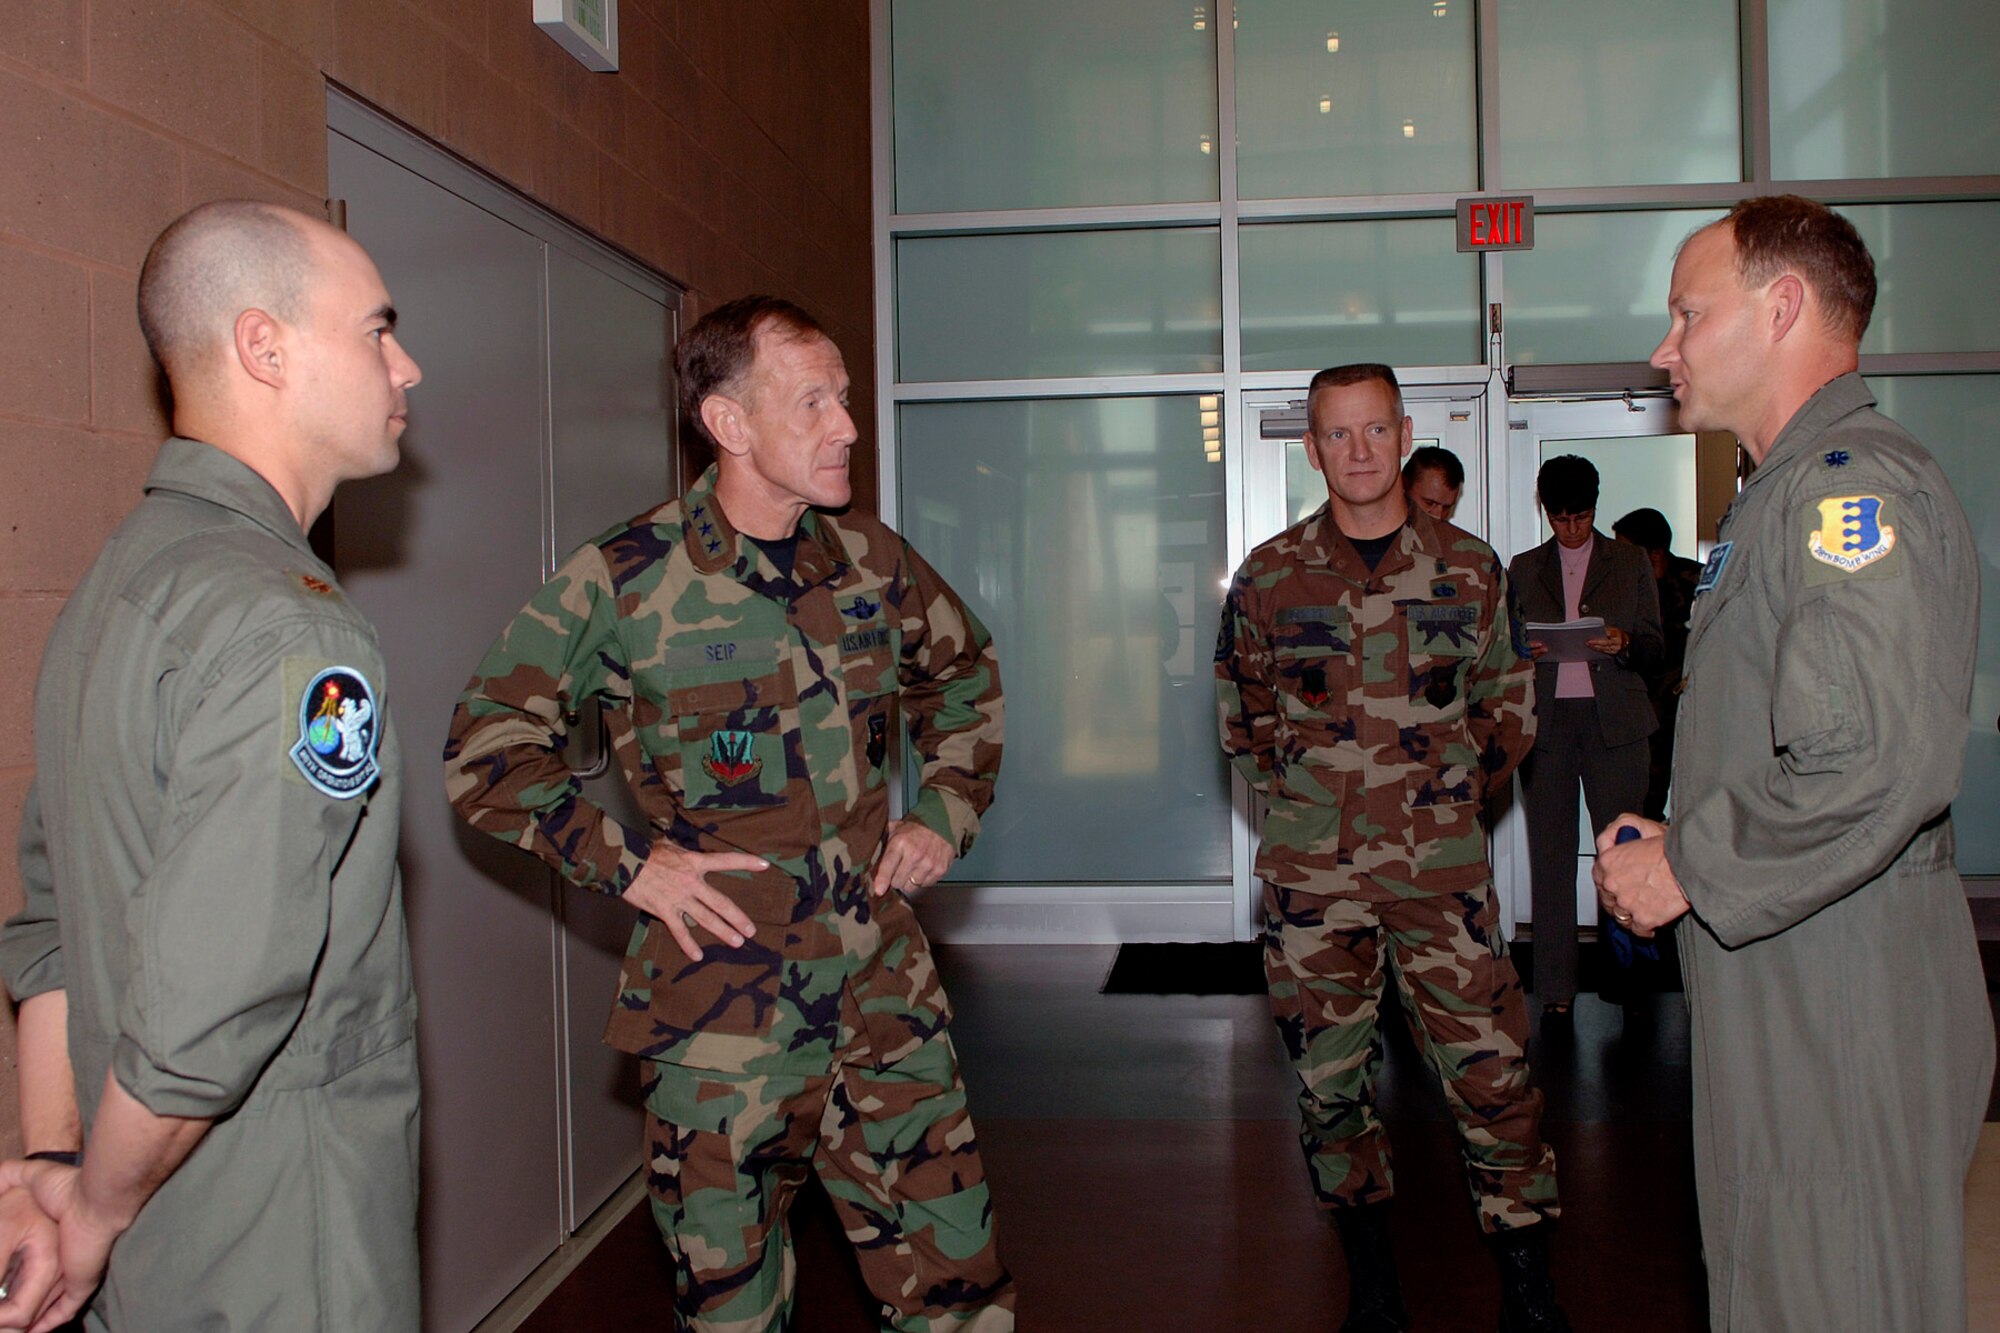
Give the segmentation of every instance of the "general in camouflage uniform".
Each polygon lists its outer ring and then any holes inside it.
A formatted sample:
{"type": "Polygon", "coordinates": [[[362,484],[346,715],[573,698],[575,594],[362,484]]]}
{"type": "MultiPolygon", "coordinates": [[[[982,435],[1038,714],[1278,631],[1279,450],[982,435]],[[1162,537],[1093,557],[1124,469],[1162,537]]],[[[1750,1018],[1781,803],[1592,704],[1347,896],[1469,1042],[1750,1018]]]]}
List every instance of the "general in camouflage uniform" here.
{"type": "MultiPolygon", "coordinates": [[[[1302,1141],[1317,1197],[1341,1225],[1355,1296],[1349,1329],[1403,1327],[1381,1216],[1394,1188],[1387,1139],[1374,1104],[1382,1051],[1377,1016],[1388,972],[1457,1117],[1473,1200],[1484,1230],[1534,1242],[1526,1263],[1541,1263],[1539,1226],[1558,1214],[1553,1153],[1539,1135],[1541,1095],[1529,1086],[1524,999],[1501,932],[1479,809],[1532,745],[1532,674],[1498,558],[1483,541],[1407,505],[1400,485],[1387,482],[1411,435],[1390,370],[1364,365],[1322,372],[1313,383],[1309,453],[1329,480],[1330,504],[1253,551],[1236,574],[1224,608],[1215,661],[1223,748],[1235,767],[1265,799],[1267,812],[1255,868],[1263,882],[1265,964],[1273,1013],[1301,1082],[1302,1141]]],[[[1516,1320],[1514,1327],[1566,1327],[1516,1320]]]]}
{"type": "Polygon", "coordinates": [[[904,895],[906,859],[890,892],[881,873],[906,825],[940,847],[934,875],[972,844],[1000,762],[1003,710],[996,655],[986,629],[900,536],[872,518],[805,507],[844,499],[848,421],[837,352],[802,311],[767,298],[747,298],[716,310],[684,340],[679,359],[689,417],[721,400],[746,414],[808,412],[833,424],[816,443],[840,475],[833,492],[758,446],[740,454],[728,423],[706,421],[720,458],[682,500],[662,505],[580,547],[505,630],[480,664],[455,714],[446,752],[448,795],[470,824],[538,855],[579,886],[625,896],[660,845],[706,856],[722,911],[639,915],[605,1041],[644,1058],[648,1179],[656,1218],[676,1265],[680,1317],[699,1330],[761,1330],[788,1323],[794,1274],[784,1212],[810,1169],[825,1181],[889,1330],[1011,1330],[1013,1288],[994,1246],[991,1204],[947,1025],[950,1010],[926,940],[904,895]],[[574,718],[592,702],[604,707],[616,754],[649,824],[628,828],[585,799],[564,758],[574,718]],[[887,779],[901,713],[922,763],[922,795],[891,838],[887,779]],[[775,492],[791,502],[795,545],[743,536],[722,500],[747,493],[746,510],[775,492]],[[837,379],[824,398],[792,401],[784,371],[800,347],[837,379]],[[719,372],[703,352],[732,331],[745,363],[719,372]]]}

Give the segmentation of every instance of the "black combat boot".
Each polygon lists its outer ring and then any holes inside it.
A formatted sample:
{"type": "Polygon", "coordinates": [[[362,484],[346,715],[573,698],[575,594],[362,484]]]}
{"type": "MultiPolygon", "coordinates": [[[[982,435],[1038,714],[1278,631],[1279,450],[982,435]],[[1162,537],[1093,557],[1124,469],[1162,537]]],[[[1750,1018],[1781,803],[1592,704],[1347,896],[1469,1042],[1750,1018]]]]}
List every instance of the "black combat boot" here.
{"type": "Polygon", "coordinates": [[[1334,1209],[1333,1216],[1347,1264],[1350,1295],[1348,1311],[1339,1333],[1403,1333],[1408,1324],[1387,1230],[1388,1202],[1334,1209]]]}
{"type": "Polygon", "coordinates": [[[1492,1238],[1502,1281],[1500,1333],[1572,1333],[1571,1326],[1557,1302],[1550,1271],[1547,1242],[1548,1224],[1499,1231],[1492,1238]]]}

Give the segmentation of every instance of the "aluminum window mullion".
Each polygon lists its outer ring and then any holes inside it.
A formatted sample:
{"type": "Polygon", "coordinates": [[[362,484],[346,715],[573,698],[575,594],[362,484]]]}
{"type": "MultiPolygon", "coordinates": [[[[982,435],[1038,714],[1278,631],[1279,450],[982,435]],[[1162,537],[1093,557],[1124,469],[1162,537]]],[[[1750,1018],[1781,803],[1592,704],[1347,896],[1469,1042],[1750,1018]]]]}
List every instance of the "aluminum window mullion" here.
{"type": "Polygon", "coordinates": [[[1752,195],[1770,193],[1772,160],[1768,31],[1768,0],[1739,0],[1740,61],[1739,73],[1745,155],[1744,174],[1752,195]]]}
{"type": "Polygon", "coordinates": [[[1478,180],[1480,189],[1489,192],[1499,189],[1501,155],[1500,134],[1499,53],[1499,0],[1477,0],[1475,11],[1475,75],[1477,123],[1477,140],[1479,145],[1478,180]]]}
{"type": "MultiPolygon", "coordinates": [[[[895,255],[892,224],[895,205],[893,122],[893,62],[890,0],[870,0],[870,53],[873,81],[871,98],[874,236],[875,361],[878,517],[894,527],[900,513],[895,402],[898,371],[895,255]]],[[[892,805],[900,801],[901,783],[891,783],[892,805]]]]}
{"type": "Polygon", "coordinates": [[[893,401],[901,403],[1085,397],[1125,397],[1223,393],[1223,377],[1211,371],[1161,374],[910,382],[891,385],[893,401]]]}
{"type": "Polygon", "coordinates": [[[888,215],[889,230],[898,237],[979,233],[1017,233],[1074,230],[1124,229],[1216,225],[1221,215],[1221,206],[1213,200],[1188,203],[1141,205],[1092,205],[1010,210],[986,210],[888,215]]]}

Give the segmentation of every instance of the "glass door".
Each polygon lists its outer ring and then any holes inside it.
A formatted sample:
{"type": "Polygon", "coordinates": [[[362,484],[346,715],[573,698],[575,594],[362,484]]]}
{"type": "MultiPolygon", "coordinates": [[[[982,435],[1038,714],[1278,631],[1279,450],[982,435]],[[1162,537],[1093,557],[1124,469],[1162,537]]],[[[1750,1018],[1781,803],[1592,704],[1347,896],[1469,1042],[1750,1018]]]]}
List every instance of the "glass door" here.
{"type": "MultiPolygon", "coordinates": [[[[1496,470],[1496,491],[1506,498],[1496,511],[1494,546],[1505,561],[1549,539],[1551,531],[1535,500],[1535,477],[1543,461],[1565,454],[1585,457],[1596,467],[1601,481],[1595,528],[1607,538],[1618,519],[1638,508],[1660,510],[1672,528],[1672,554],[1703,560],[1715,539],[1716,528],[1737,486],[1737,449],[1733,436],[1680,432],[1676,405],[1669,399],[1614,399],[1516,401],[1509,403],[1505,445],[1496,470]]],[[[1494,855],[1496,881],[1508,930],[1532,917],[1526,823],[1517,795],[1496,819],[1494,855]]],[[[1579,810],[1576,889],[1579,925],[1596,925],[1596,898],[1591,879],[1595,848],[1587,810],[1579,810]]]]}

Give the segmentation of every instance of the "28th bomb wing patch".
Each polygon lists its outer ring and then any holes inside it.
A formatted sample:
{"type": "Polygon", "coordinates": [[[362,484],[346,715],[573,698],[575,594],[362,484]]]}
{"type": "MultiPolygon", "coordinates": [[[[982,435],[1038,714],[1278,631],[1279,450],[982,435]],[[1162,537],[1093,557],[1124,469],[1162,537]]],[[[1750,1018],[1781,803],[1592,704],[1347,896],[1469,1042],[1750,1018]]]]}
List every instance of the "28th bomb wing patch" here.
{"type": "Polygon", "coordinates": [[[1821,497],[1806,517],[1806,546],[1815,564],[1807,568],[1810,582],[1828,581],[1841,575],[1887,577],[1901,573],[1901,561],[1897,554],[1897,533],[1882,497],[1871,495],[1821,497]]]}

